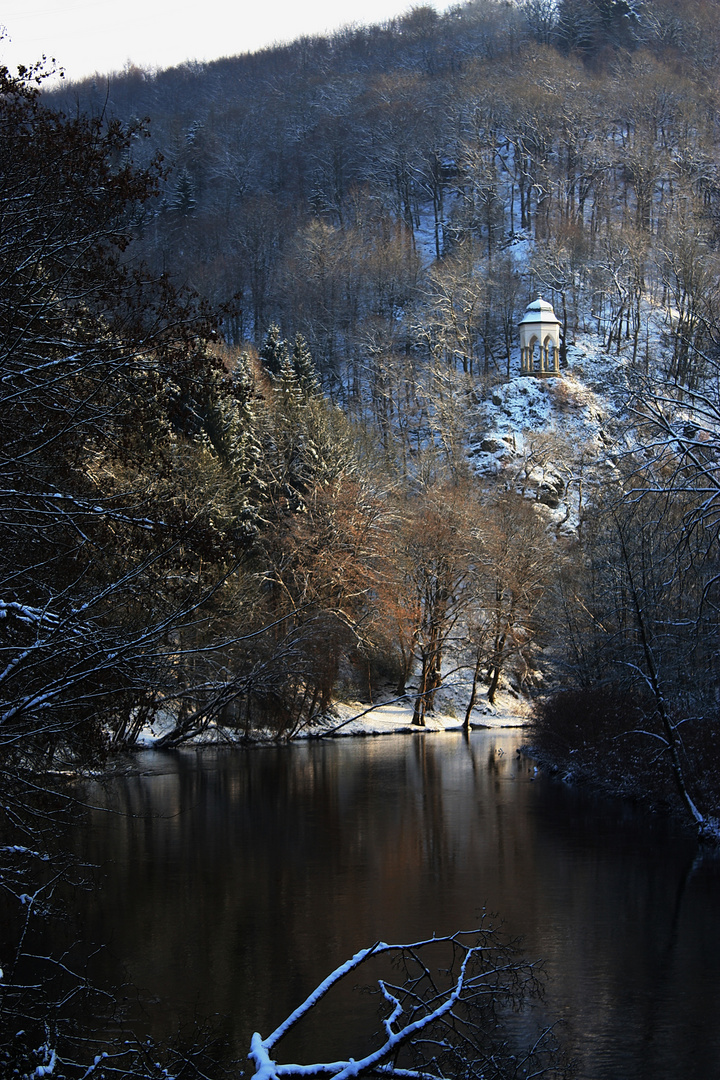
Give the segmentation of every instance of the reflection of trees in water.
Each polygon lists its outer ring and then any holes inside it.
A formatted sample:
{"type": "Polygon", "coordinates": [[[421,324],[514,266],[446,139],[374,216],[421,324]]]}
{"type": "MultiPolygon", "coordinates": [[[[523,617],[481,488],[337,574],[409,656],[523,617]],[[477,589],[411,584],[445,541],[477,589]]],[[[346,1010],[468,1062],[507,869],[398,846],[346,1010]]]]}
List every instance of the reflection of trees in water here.
{"type": "Polygon", "coordinates": [[[661,1069],[680,1042],[688,1075],[709,1076],[716,1074],[718,1045],[710,1042],[707,1035],[717,1029],[717,987],[707,985],[708,969],[717,969],[720,959],[715,920],[710,913],[715,904],[720,880],[720,861],[716,853],[701,849],[692,857],[688,854],[684,867],[679,864],[674,895],[669,881],[665,904],[659,914],[656,950],[649,950],[648,973],[648,992],[638,1004],[638,1030],[642,1056],[650,1075],[662,1075],[661,1069]],[[699,992],[691,997],[674,989],[686,985],[693,985],[699,992]],[[695,947],[687,949],[687,937],[694,939],[695,947]]]}
{"type": "Polygon", "coordinates": [[[575,790],[540,787],[536,813],[545,826],[537,831],[544,873],[537,880],[544,894],[539,910],[550,979],[549,1002],[552,1010],[559,994],[568,1004],[568,1036],[581,1063],[580,1076],[647,1076],[671,1078],[688,1070],[695,1075],[715,1075],[718,1047],[715,1022],[710,1023],[708,999],[716,1000],[720,942],[710,894],[702,898],[688,874],[694,843],[674,833],[671,822],[649,816],[626,802],[605,800],[575,790]],[[555,903],[556,915],[551,915],[550,902],[555,903]]]}
{"type": "MultiPolygon", "coordinates": [[[[465,769],[457,791],[457,764],[435,740],[420,736],[398,753],[371,741],[352,748],[340,745],[264,749],[236,754],[174,754],[171,770],[160,775],[125,778],[111,789],[115,815],[93,814],[92,858],[104,867],[103,904],[94,910],[98,941],[107,923],[105,903],[122,907],[113,919],[116,952],[134,957],[140,983],[155,987],[160,973],[183,993],[195,977],[201,985],[204,967],[211,975],[210,997],[218,1009],[249,992],[265,1016],[273,1013],[277,991],[267,985],[266,971],[284,970],[285,995],[302,992],[318,968],[332,966],[339,952],[379,936],[397,936],[439,926],[433,908],[440,909],[443,927],[453,928],[455,880],[474,859],[471,829],[456,805],[472,775],[465,769]]],[[[479,905],[475,897],[464,907],[470,919],[479,905]]]]}
{"type": "Polygon", "coordinates": [[[436,873],[451,874],[455,863],[453,845],[446,827],[441,772],[435,751],[435,744],[426,737],[415,738],[415,757],[419,774],[422,799],[421,824],[425,850],[424,854],[429,869],[436,873]]]}
{"type": "MultiPolygon", "coordinates": [[[[522,735],[483,733],[372,739],[226,753],[184,753],[171,757],[165,775],[124,778],[108,790],[108,802],[131,817],[94,812],[81,854],[102,866],[107,879],[84,919],[88,940],[103,941],[111,930],[114,956],[127,958],[130,977],[164,999],[158,1007],[169,1030],[181,1005],[232,1016],[236,1048],[243,1052],[252,1027],[268,1030],[337,963],[369,941],[407,939],[472,925],[482,906],[499,913],[509,933],[522,933],[529,956],[546,956],[550,973],[549,1011],[570,1015],[569,1034],[582,1058],[610,1045],[630,1056],[646,1037],[648,1058],[676,1060],[700,1022],[709,1024],[716,983],[706,968],[720,969],[713,900],[718,870],[701,866],[686,880],[689,847],[663,824],[638,815],[625,804],[608,803],[542,779],[532,783],[533,764],[515,753],[522,735]],[[702,1001],[692,990],[706,982],[702,1001]]],[[[329,1023],[340,1029],[354,1022],[343,1001],[329,1023]]]]}

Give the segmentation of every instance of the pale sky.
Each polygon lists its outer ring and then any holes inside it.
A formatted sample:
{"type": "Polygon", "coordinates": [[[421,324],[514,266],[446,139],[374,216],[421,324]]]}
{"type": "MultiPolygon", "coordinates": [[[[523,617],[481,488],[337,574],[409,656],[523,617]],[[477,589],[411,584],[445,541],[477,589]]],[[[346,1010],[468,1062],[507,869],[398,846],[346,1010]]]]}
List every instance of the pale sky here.
{"type": "Polygon", "coordinates": [[[367,24],[384,21],[423,3],[445,11],[455,0],[263,0],[142,0],[0,0],[0,26],[4,27],[6,38],[0,41],[0,63],[6,63],[13,74],[18,63],[29,64],[44,55],[55,58],[71,81],[92,74],[119,71],[129,62],[145,68],[163,68],[190,60],[208,60],[255,50],[273,43],[290,41],[301,35],[323,33],[351,23],[367,24]]]}

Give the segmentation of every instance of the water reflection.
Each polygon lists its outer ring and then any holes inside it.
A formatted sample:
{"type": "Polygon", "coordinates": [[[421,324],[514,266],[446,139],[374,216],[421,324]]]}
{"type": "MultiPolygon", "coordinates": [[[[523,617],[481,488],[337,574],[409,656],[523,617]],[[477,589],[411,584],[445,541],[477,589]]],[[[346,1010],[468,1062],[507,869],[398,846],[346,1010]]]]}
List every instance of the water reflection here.
{"type": "MultiPolygon", "coordinates": [[[[649,820],[626,804],[609,804],[535,776],[532,763],[517,754],[521,733],[478,732],[470,736],[388,737],[236,752],[211,751],[140,755],[141,775],[123,778],[90,793],[114,812],[95,811],[77,841],[82,855],[103,869],[83,921],[88,942],[111,940],[103,977],[111,981],[118,964],[157,1001],[149,1016],[159,1035],[171,1030],[182,1013],[218,1013],[228,1020],[237,1053],[245,1053],[252,1029],[268,1033],[331,968],[374,939],[400,941],[474,926],[482,908],[501,913],[509,933],[523,935],[529,954],[546,958],[550,976],[549,1011],[567,1020],[566,1033],[584,1078],[719,1076],[717,1006],[720,987],[720,928],[717,921],[718,867],[715,862],[695,864],[692,844],[662,821],[649,820]]],[[[348,1053],[358,1006],[342,998],[295,1049],[348,1053]]]]}

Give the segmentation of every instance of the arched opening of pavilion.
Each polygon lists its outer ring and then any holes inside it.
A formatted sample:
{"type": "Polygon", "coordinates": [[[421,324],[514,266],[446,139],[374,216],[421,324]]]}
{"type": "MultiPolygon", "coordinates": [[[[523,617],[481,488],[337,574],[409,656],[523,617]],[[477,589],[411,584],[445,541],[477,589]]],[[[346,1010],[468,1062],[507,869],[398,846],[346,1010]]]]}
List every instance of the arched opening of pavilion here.
{"type": "Polygon", "coordinates": [[[539,377],[560,376],[560,324],[550,303],[539,297],[529,304],[519,325],[521,356],[521,374],[539,377]]]}

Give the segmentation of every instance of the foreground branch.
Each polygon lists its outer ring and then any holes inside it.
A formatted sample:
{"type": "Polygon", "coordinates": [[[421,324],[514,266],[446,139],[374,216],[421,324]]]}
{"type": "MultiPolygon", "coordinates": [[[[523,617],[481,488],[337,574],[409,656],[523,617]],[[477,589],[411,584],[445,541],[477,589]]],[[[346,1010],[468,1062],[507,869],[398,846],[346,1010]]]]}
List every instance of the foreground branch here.
{"type": "Polygon", "coordinates": [[[520,957],[514,944],[503,940],[489,924],[478,929],[402,945],[380,942],[360,951],[328,975],[305,1000],[265,1040],[257,1031],[252,1037],[249,1057],[254,1067],[254,1080],[279,1080],[286,1077],[328,1076],[340,1080],[365,1075],[441,1080],[457,1076],[485,1080],[525,1076],[565,1077],[569,1075],[550,1027],[534,1027],[527,1047],[519,1047],[509,1038],[505,1023],[509,1013],[524,1010],[530,1001],[542,994],[537,968],[520,957]],[[375,993],[381,997],[381,1031],[376,1037],[378,1044],[362,1057],[303,1064],[278,1064],[272,1055],[281,1039],[311,1013],[320,1001],[348,975],[371,962],[385,960],[389,972],[400,972],[400,978],[377,977],[375,993]]]}

